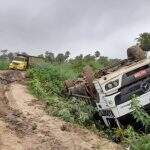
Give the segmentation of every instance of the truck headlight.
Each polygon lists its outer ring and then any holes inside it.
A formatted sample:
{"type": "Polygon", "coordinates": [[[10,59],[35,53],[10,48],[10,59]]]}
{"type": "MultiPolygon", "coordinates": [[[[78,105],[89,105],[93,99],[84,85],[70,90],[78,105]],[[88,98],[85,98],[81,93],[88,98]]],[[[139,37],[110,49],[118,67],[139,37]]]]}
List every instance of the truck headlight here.
{"type": "Polygon", "coordinates": [[[119,84],[119,79],[117,79],[117,80],[109,82],[109,83],[105,85],[105,90],[107,91],[112,89],[118,86],[119,84]]]}
{"type": "Polygon", "coordinates": [[[14,64],[10,63],[9,67],[12,67],[13,65],[14,64]]]}

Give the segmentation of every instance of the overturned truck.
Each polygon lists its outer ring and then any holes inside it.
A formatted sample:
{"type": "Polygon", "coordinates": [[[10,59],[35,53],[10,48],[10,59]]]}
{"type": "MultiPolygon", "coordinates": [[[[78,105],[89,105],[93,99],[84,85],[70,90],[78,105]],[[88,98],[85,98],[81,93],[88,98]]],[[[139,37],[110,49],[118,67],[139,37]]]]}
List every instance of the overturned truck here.
{"type": "Polygon", "coordinates": [[[70,80],[65,81],[65,89],[66,93],[70,96],[85,98],[89,100],[94,106],[96,106],[100,116],[107,127],[110,127],[116,125],[119,127],[123,124],[122,123],[127,121],[127,117],[131,114],[132,110],[131,109],[131,99],[134,94],[139,97],[140,104],[145,110],[150,111],[150,58],[147,57],[148,52],[144,52],[139,46],[131,46],[127,51],[128,59],[121,61],[113,66],[106,68],[95,73],[93,73],[92,69],[89,67],[84,68],[84,70],[82,74],[82,78],[75,80],[70,81],[70,80]]]}

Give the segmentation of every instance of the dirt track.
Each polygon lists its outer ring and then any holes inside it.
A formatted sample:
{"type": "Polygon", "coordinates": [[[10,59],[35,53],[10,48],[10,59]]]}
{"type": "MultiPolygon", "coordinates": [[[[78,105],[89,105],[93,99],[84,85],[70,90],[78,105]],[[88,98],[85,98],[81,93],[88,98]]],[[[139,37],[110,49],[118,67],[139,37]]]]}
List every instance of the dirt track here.
{"type": "Polygon", "coordinates": [[[101,138],[87,130],[68,124],[61,120],[57,118],[47,115],[44,109],[44,105],[28,93],[26,86],[16,83],[12,83],[6,86],[1,84],[0,88],[0,150],[94,150],[98,149],[103,150],[121,150],[120,146],[117,145],[105,139],[101,138]]]}

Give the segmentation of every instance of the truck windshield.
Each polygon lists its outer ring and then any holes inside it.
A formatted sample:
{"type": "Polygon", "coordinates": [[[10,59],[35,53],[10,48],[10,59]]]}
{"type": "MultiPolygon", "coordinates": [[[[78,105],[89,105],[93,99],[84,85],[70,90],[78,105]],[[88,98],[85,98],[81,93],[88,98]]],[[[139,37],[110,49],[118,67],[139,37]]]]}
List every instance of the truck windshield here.
{"type": "Polygon", "coordinates": [[[26,58],[22,57],[15,57],[14,60],[17,61],[26,61],[26,58]]]}

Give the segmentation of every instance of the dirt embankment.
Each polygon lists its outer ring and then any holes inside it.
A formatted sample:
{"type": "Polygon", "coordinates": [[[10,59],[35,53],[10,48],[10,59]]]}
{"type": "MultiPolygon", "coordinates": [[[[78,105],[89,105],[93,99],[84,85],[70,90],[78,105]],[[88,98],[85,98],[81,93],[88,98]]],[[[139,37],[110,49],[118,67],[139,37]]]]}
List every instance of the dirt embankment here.
{"type": "Polygon", "coordinates": [[[0,150],[99,150],[97,149],[104,150],[121,150],[120,146],[109,141],[103,138],[101,138],[89,131],[66,123],[58,118],[52,117],[46,114],[44,110],[44,104],[38,101],[32,96],[28,92],[27,88],[23,85],[18,83],[12,83],[8,85],[1,84],[0,87],[0,150]]]}

